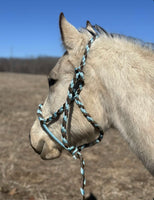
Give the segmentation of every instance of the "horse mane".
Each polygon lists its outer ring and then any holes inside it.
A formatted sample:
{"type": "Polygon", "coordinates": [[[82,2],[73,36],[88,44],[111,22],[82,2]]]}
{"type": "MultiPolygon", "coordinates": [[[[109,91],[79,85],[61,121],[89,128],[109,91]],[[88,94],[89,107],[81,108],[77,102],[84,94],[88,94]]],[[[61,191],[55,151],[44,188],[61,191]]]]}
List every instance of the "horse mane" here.
{"type": "MultiPolygon", "coordinates": [[[[101,35],[112,38],[117,38],[124,39],[133,43],[136,44],[140,45],[140,46],[148,49],[154,51],[154,43],[146,42],[143,41],[143,40],[135,38],[135,37],[123,35],[123,34],[114,33],[110,33],[105,30],[105,29],[100,26],[96,24],[97,25],[92,25],[93,30],[94,30],[97,35],[101,35]]],[[[87,31],[92,35],[94,35],[94,32],[91,31],[86,28],[82,28],[81,31],[82,32],[87,31]]],[[[88,20],[87,23],[90,23],[88,20]]]]}
{"type": "Polygon", "coordinates": [[[122,34],[112,33],[113,38],[114,37],[117,37],[125,39],[135,44],[139,44],[141,46],[151,50],[154,51],[154,43],[146,42],[143,41],[143,40],[135,38],[135,37],[130,36],[126,36],[122,34]]]}

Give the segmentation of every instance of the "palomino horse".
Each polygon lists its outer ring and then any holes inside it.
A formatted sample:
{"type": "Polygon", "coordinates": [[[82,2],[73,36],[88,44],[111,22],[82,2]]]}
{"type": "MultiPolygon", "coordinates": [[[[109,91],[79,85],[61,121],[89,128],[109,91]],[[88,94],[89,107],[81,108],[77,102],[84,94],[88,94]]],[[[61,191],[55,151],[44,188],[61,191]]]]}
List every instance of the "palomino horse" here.
{"type": "Polygon", "coordinates": [[[97,142],[101,138],[97,139],[99,132],[105,131],[113,127],[118,130],[144,165],[153,176],[154,174],[154,54],[153,50],[135,42],[125,37],[121,37],[109,34],[99,26],[92,27],[89,21],[86,28],[79,31],[66,20],[62,13],[60,16],[60,28],[62,40],[66,53],[61,57],[56,65],[51,71],[49,75],[49,93],[43,105],[40,105],[38,112],[39,116],[34,123],[31,129],[30,136],[30,141],[32,146],[42,159],[51,159],[59,157],[63,148],[68,149],[68,147],[77,147],[91,142],[96,139],[97,142]],[[79,73],[74,76],[74,71],[80,68],[79,73]],[[80,76],[81,80],[74,80],[80,76]],[[62,143],[61,140],[61,128],[62,130],[62,143]],[[62,112],[66,112],[62,118],[62,112]],[[80,96],[80,100],[75,98],[80,96]],[[74,102],[72,97],[74,93],[74,102]],[[85,108],[81,108],[84,104],[85,108]],[[89,122],[93,123],[93,127],[89,122]],[[95,37],[97,33],[99,36],[95,37]]]}

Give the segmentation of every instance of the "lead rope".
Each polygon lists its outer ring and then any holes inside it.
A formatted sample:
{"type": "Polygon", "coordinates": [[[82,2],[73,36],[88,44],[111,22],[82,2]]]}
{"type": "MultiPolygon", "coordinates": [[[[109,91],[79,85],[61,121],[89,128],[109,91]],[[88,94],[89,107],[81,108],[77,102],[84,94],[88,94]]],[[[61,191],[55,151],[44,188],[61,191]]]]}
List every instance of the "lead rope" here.
{"type": "Polygon", "coordinates": [[[44,119],[42,113],[42,106],[40,103],[39,108],[37,111],[38,117],[38,118],[42,127],[47,134],[55,141],[66,150],[70,152],[72,154],[73,158],[81,160],[80,161],[80,171],[82,179],[80,191],[82,196],[82,199],[85,200],[85,192],[84,188],[86,184],[85,171],[85,162],[81,153],[81,150],[88,147],[92,146],[98,143],[102,140],[104,133],[101,127],[97,124],[86,110],[82,102],[80,101],[79,96],[80,92],[81,92],[84,85],[84,75],[83,68],[86,64],[86,61],[88,53],[92,43],[94,42],[98,35],[94,35],[88,43],[86,47],[79,67],[75,68],[75,73],[73,78],[70,84],[68,89],[68,93],[66,101],[60,109],[47,119],[44,119]],[[75,102],[77,104],[80,109],[82,113],[95,129],[100,133],[98,138],[92,142],[77,147],[75,146],[68,146],[67,129],[68,118],[71,104],[75,102]],[[63,118],[61,126],[61,131],[62,135],[61,140],[62,138],[62,142],[57,138],[54,135],[48,128],[48,125],[52,122],[56,120],[58,120],[59,116],[63,113],[63,118]]]}

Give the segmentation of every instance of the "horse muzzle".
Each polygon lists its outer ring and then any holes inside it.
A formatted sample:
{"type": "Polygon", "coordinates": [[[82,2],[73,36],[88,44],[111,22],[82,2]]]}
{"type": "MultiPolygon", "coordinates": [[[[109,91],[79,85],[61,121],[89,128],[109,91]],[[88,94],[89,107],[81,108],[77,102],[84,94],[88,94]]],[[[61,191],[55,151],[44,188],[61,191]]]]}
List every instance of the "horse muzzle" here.
{"type": "MultiPolygon", "coordinates": [[[[54,142],[49,139],[48,137],[40,137],[40,134],[38,134],[34,131],[33,126],[30,132],[29,137],[30,144],[34,151],[39,154],[42,159],[45,160],[49,160],[54,159],[60,157],[61,153],[61,151],[54,142]]],[[[44,132],[43,135],[44,136],[44,132]]]]}

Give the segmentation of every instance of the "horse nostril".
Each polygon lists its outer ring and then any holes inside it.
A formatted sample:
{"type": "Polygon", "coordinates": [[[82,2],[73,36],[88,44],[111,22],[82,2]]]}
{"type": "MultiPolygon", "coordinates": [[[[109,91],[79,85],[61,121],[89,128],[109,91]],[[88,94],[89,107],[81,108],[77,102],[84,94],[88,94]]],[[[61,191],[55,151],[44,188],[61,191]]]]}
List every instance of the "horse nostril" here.
{"type": "Polygon", "coordinates": [[[40,140],[36,148],[36,152],[39,154],[41,154],[44,146],[45,142],[44,140],[40,140]]]}
{"type": "Polygon", "coordinates": [[[35,148],[33,145],[31,140],[31,136],[29,133],[29,138],[30,144],[33,149],[36,153],[41,154],[44,146],[45,141],[44,140],[40,140],[37,146],[35,148]]]}

